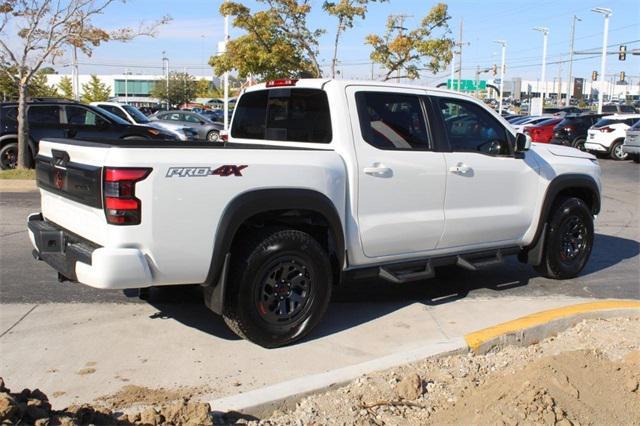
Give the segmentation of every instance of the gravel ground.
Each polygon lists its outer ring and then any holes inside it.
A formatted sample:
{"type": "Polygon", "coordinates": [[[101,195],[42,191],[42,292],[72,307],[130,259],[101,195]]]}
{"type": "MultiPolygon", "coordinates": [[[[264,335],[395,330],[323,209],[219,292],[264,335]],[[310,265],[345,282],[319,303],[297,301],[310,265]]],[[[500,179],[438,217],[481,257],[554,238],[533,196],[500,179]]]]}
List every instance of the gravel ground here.
{"type": "Polygon", "coordinates": [[[528,347],[510,347],[483,355],[466,354],[434,359],[359,378],[347,386],[303,399],[291,412],[275,412],[270,418],[249,424],[274,425],[324,424],[331,425],[426,425],[430,424],[527,425],[549,424],[566,425],[610,424],[623,425],[640,424],[640,319],[621,318],[606,320],[587,320],[560,334],[528,347]]]}

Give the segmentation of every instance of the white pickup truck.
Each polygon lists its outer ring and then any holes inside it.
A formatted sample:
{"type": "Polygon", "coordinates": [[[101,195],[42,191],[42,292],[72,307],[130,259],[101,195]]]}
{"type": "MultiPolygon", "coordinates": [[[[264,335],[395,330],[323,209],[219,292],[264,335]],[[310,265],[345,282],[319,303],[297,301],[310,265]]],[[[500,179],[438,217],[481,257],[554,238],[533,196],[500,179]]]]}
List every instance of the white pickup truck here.
{"type": "Polygon", "coordinates": [[[27,218],[35,258],[43,260],[59,272],[59,278],[107,290],[183,284],[202,284],[206,306],[220,314],[237,334],[265,347],[277,347],[302,338],[319,322],[329,303],[332,287],[350,279],[378,277],[398,284],[432,277],[436,267],[450,264],[473,270],[500,263],[506,255],[517,255],[547,277],[565,279],[578,275],[588,261],[594,240],[593,220],[600,208],[600,168],[594,156],[569,147],[531,143],[524,134],[514,134],[507,122],[475,99],[450,91],[374,82],[308,79],[273,81],[251,87],[240,95],[226,144],[120,141],[42,140],[36,166],[42,211],[27,218]]]}

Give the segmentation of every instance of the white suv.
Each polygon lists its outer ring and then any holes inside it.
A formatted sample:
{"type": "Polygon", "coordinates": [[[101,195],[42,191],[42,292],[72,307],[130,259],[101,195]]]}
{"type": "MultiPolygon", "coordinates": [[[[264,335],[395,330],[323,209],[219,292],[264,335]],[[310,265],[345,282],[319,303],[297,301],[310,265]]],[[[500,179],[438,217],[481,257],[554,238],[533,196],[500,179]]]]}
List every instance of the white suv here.
{"type": "Polygon", "coordinates": [[[634,125],[640,118],[640,114],[626,114],[622,115],[614,114],[615,115],[605,116],[593,125],[588,131],[587,139],[584,145],[586,150],[599,153],[607,153],[613,160],[623,160],[627,159],[628,155],[622,148],[627,129],[634,125]]]}

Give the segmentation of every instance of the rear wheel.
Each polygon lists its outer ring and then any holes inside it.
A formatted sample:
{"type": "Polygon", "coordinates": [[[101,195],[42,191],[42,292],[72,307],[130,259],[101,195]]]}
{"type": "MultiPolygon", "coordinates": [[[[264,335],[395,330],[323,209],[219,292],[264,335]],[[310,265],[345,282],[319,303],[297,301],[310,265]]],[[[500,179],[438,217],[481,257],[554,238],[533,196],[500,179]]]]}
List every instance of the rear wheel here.
{"type": "Polygon", "coordinates": [[[611,147],[610,156],[613,160],[620,161],[625,160],[628,158],[628,154],[624,152],[622,146],[624,141],[620,140],[616,140],[611,147]]]}
{"type": "Polygon", "coordinates": [[[331,267],[327,253],[312,236],[302,231],[280,228],[270,228],[258,233],[233,250],[228,295],[225,305],[224,318],[228,326],[238,335],[264,347],[273,348],[292,343],[300,339],[313,329],[325,312],[330,298],[332,283],[331,267]]]}
{"type": "Polygon", "coordinates": [[[17,143],[10,143],[0,148],[0,169],[4,170],[13,169],[17,166],[18,154],[18,147],[17,143]]]}
{"type": "Polygon", "coordinates": [[[534,268],[543,276],[554,279],[566,279],[575,277],[581,272],[589,258],[592,249],[594,236],[593,218],[587,205],[580,198],[567,198],[558,203],[551,215],[545,241],[542,263],[534,268]]]}
{"type": "Polygon", "coordinates": [[[216,142],[219,140],[220,136],[218,131],[211,131],[207,134],[206,138],[208,142],[216,142]]]}
{"type": "Polygon", "coordinates": [[[585,139],[583,138],[578,138],[573,141],[572,146],[572,147],[582,150],[580,151],[585,151],[586,149],[584,145],[585,141],[585,139]]]}

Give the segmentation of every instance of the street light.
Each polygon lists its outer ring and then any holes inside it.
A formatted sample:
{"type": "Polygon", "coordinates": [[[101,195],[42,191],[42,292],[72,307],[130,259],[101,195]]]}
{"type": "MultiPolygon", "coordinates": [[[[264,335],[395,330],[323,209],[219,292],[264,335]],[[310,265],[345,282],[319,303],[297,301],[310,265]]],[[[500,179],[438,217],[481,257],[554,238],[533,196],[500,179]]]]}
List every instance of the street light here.
{"type": "Polygon", "coordinates": [[[502,40],[496,40],[495,43],[500,44],[502,48],[501,67],[500,87],[499,100],[499,114],[502,115],[503,103],[503,97],[504,79],[505,69],[506,49],[507,45],[506,41],[502,40]]]}
{"type": "Polygon", "coordinates": [[[543,55],[542,60],[541,81],[543,85],[541,96],[541,100],[540,115],[544,110],[544,102],[546,94],[546,63],[547,45],[547,41],[549,29],[544,27],[536,27],[532,29],[543,33],[543,55]]]}
{"type": "Polygon", "coordinates": [[[603,93],[604,89],[604,83],[606,66],[607,44],[608,36],[608,32],[609,16],[612,15],[612,10],[607,8],[598,7],[591,9],[594,12],[599,13],[604,15],[603,47],[602,49],[601,66],[599,86],[599,92],[598,113],[601,114],[603,109],[604,95],[603,93]]]}
{"type": "Polygon", "coordinates": [[[166,108],[168,110],[170,109],[169,102],[169,60],[166,56],[166,52],[164,51],[162,52],[163,56],[163,67],[165,72],[166,94],[167,99],[166,108]]]}

